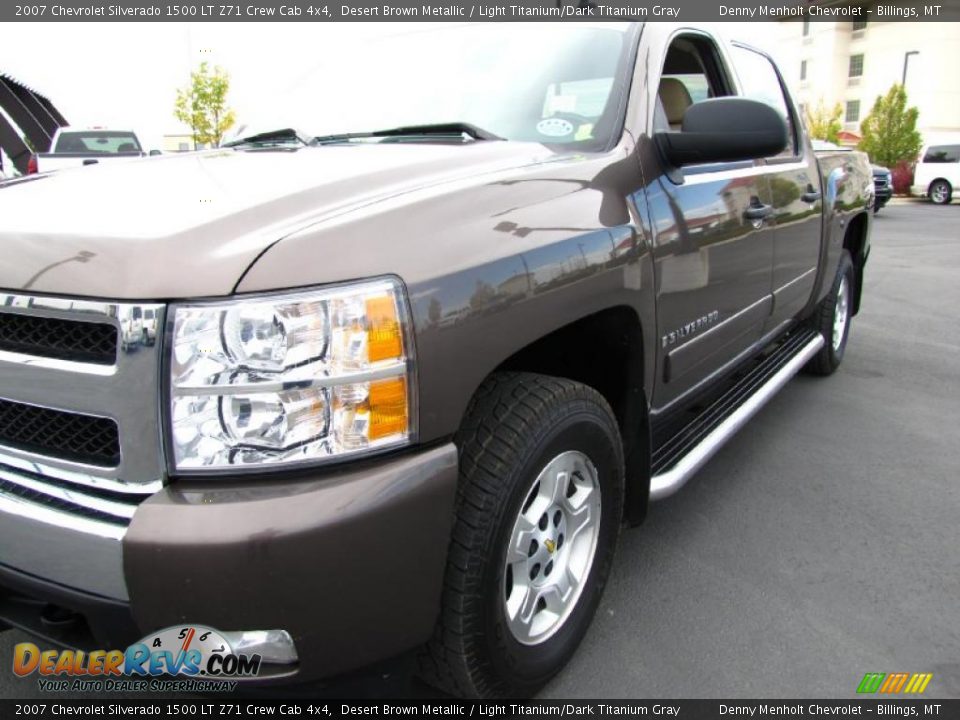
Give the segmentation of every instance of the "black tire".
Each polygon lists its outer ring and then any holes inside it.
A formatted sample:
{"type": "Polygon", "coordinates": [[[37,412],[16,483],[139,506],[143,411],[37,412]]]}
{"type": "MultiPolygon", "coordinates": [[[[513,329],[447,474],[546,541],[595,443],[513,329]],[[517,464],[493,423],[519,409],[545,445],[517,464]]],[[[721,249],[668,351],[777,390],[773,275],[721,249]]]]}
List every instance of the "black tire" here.
{"type": "Polygon", "coordinates": [[[947,180],[939,179],[931,183],[928,190],[928,194],[931,200],[934,204],[945,205],[950,203],[952,199],[952,186],[947,180]]]}
{"type": "Polygon", "coordinates": [[[843,250],[835,279],[831,291],[821,302],[810,319],[812,328],[821,333],[825,341],[824,347],[810,360],[805,369],[812,374],[824,376],[832,374],[839,366],[842,361],[848,339],[854,299],[856,292],[856,280],[853,264],[848,251],[843,250]],[[838,303],[841,286],[846,281],[846,315],[841,338],[839,344],[834,343],[834,328],[836,315],[842,303],[838,303]]]}
{"type": "Polygon", "coordinates": [[[624,488],[624,460],[617,422],[606,400],[591,388],[569,380],[526,373],[501,373],[491,376],[476,393],[456,441],[460,451],[460,473],[454,526],[449,550],[440,618],[433,637],[421,655],[420,672],[426,682],[461,697],[530,697],[571,658],[591,622],[609,574],[622,519],[624,488]],[[597,471],[600,501],[599,528],[594,555],[569,613],[550,636],[534,645],[519,643],[508,624],[505,606],[506,581],[506,551],[516,518],[529,501],[529,494],[541,470],[561,454],[573,450],[586,454],[597,471]]]}

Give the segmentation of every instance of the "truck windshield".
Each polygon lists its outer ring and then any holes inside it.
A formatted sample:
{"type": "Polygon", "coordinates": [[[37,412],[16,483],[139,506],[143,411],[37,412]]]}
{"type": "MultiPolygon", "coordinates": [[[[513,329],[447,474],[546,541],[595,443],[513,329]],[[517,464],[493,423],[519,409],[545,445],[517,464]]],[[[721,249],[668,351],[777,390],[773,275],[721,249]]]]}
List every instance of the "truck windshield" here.
{"type": "MultiPolygon", "coordinates": [[[[627,65],[637,28],[628,24],[574,25],[520,23],[516,25],[466,25],[404,32],[345,47],[321,49],[322,63],[292,85],[284,117],[313,136],[356,134],[384,129],[451,123],[469,124],[504,139],[598,147],[607,145],[621,125],[622,103],[629,74],[627,65]]],[[[366,142],[399,142],[411,139],[377,137],[355,140],[366,142]]]]}
{"type": "Polygon", "coordinates": [[[82,153],[89,154],[104,153],[141,152],[141,147],[135,134],[131,132],[89,130],[91,131],[77,131],[61,132],[53,152],[58,153],[82,153]]]}

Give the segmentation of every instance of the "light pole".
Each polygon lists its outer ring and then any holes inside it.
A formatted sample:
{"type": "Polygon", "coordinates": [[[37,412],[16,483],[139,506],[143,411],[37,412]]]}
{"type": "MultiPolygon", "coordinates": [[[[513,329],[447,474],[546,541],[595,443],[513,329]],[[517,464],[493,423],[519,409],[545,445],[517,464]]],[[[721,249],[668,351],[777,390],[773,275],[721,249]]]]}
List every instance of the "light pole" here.
{"type": "Polygon", "coordinates": [[[919,55],[919,51],[907,51],[904,56],[903,71],[902,77],[902,81],[901,85],[905,88],[906,81],[909,62],[910,57],[914,55],[919,55]]]}

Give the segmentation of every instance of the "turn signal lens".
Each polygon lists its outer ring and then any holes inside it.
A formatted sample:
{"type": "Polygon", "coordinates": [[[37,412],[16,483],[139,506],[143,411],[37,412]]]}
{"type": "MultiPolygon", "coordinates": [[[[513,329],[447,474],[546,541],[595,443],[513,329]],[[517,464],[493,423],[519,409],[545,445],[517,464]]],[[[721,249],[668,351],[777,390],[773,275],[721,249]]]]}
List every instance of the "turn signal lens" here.
{"type": "Polygon", "coordinates": [[[374,440],[406,432],[408,425],[408,406],[406,380],[403,376],[370,383],[369,393],[370,422],[369,431],[369,439],[374,440]]]}
{"type": "Polygon", "coordinates": [[[391,296],[384,296],[369,298],[365,302],[368,331],[367,345],[369,362],[376,362],[389,359],[395,359],[403,355],[403,342],[400,325],[397,316],[395,299],[391,296]]]}

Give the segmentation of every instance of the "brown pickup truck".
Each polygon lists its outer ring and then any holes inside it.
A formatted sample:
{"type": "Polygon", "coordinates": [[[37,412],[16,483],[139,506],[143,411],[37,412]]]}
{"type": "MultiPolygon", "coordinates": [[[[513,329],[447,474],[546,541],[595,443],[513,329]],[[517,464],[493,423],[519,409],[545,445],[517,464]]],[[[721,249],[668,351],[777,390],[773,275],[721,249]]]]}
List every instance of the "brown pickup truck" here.
{"type": "Polygon", "coordinates": [[[866,158],[854,152],[814,154],[779,71],[768,56],[744,44],[722,41],[709,27],[573,24],[469,26],[382,38],[339,60],[350,78],[321,70],[297,99],[308,122],[239,137],[227,148],[7,181],[0,198],[0,619],[52,642],[74,647],[119,648],[162,632],[204,624],[281,675],[305,681],[419,648],[424,678],[452,693],[483,696],[530,695],[562,667],[586,632],[607,581],[620,527],[641,522],[648,504],[675,492],[800,368],[829,376],[843,357],[869,251],[873,182],[866,158]]]}

